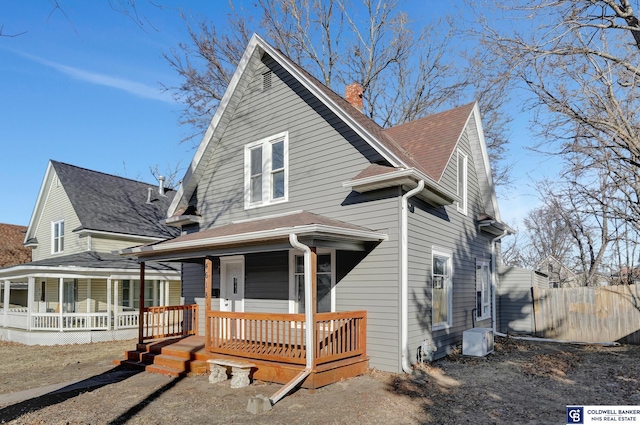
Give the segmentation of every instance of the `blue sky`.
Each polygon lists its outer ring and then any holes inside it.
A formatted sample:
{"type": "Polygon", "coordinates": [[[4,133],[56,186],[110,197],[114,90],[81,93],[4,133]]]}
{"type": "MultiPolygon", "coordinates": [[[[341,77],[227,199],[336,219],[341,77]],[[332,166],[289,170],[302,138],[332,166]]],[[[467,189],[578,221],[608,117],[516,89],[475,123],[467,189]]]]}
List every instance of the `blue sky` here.
{"type": "MultiPolygon", "coordinates": [[[[224,23],[228,2],[197,2],[163,1],[163,9],[139,0],[138,12],[144,24],[138,25],[130,18],[113,10],[108,1],[57,1],[63,8],[57,10],[49,0],[31,0],[27,2],[0,2],[0,25],[5,36],[25,32],[17,37],[0,37],[0,176],[4,192],[0,206],[0,223],[28,225],[49,158],[106,173],[153,182],[149,167],[158,165],[162,171],[180,161],[182,176],[193,155],[193,143],[178,143],[190,131],[178,124],[180,106],[166,93],[162,93],[160,83],[170,85],[180,83],[178,77],[162,56],[180,42],[187,42],[185,24],[179,15],[181,8],[189,14],[224,23]]],[[[526,117],[521,117],[514,125],[510,156],[516,159],[517,190],[508,193],[498,192],[503,219],[513,224],[535,204],[535,198],[527,194],[533,192],[527,186],[532,178],[544,171],[543,160],[522,148],[530,142],[525,129],[526,117]]],[[[430,2],[411,3],[412,17],[444,12],[444,7],[436,7],[430,2]]]]}

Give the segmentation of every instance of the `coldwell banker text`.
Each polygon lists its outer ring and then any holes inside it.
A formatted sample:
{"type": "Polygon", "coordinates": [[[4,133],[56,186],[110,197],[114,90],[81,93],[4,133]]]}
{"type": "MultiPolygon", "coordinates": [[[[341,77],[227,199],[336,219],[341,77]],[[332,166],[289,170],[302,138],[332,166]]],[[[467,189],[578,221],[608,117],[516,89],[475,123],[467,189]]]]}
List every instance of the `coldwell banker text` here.
{"type": "Polygon", "coordinates": [[[615,422],[622,423],[640,423],[640,406],[567,406],[567,424],[590,424],[607,422],[608,423],[615,422]]]}

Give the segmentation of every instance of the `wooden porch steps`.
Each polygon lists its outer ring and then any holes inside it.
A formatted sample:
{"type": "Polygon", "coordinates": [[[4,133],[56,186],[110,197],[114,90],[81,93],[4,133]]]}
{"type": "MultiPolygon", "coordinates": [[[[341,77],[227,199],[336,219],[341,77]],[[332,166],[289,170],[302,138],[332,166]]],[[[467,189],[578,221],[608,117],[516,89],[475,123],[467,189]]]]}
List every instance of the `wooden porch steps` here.
{"type": "Polygon", "coordinates": [[[138,344],[135,350],[126,351],[124,360],[115,360],[114,363],[118,365],[165,375],[176,377],[192,374],[205,374],[207,371],[207,365],[206,360],[199,355],[200,359],[196,359],[196,353],[204,348],[196,342],[177,339],[169,339],[143,344],[138,344]]]}

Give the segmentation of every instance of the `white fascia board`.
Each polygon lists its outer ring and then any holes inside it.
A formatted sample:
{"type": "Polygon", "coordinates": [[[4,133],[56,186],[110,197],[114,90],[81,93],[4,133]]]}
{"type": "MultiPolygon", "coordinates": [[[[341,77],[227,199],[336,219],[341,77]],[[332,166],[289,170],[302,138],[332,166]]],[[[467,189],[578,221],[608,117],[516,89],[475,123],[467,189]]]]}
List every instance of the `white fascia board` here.
{"type": "Polygon", "coordinates": [[[129,239],[133,241],[148,242],[154,242],[166,240],[166,238],[149,237],[137,235],[126,234],[104,231],[85,229],[75,232],[79,235],[96,235],[111,236],[125,239],[129,239]]]}
{"type": "Polygon", "coordinates": [[[498,205],[495,187],[493,180],[489,158],[483,129],[479,107],[477,101],[472,112],[474,116],[476,124],[476,130],[478,134],[482,156],[484,164],[484,169],[490,191],[491,201],[493,205],[496,219],[500,222],[502,222],[498,205]]]}
{"type": "Polygon", "coordinates": [[[410,178],[415,182],[415,187],[421,179],[425,181],[425,190],[430,190],[435,191],[444,195],[455,201],[458,197],[443,188],[436,182],[428,176],[421,172],[413,168],[390,172],[378,175],[355,180],[350,180],[342,183],[342,186],[346,188],[351,188],[365,185],[369,185],[386,181],[395,180],[400,180],[406,178],[410,178]]]}
{"type": "Polygon", "coordinates": [[[40,217],[42,210],[44,206],[45,199],[45,187],[49,187],[51,182],[52,172],[53,167],[51,161],[49,161],[42,184],[41,184],[39,193],[32,213],[27,231],[25,235],[24,244],[37,232],[37,225],[40,220],[35,220],[40,217]]]}
{"type": "Polygon", "coordinates": [[[370,133],[352,118],[349,114],[345,113],[343,109],[337,105],[321,91],[317,89],[316,85],[310,82],[307,77],[296,69],[289,66],[288,61],[283,58],[282,54],[271,46],[258,36],[254,34],[254,37],[258,39],[263,50],[273,58],[286,70],[290,73],[306,88],[319,99],[333,112],[352,128],[355,132],[370,144],[375,150],[395,167],[407,167],[406,163],[383,145],[370,133]]]}
{"type": "Polygon", "coordinates": [[[162,220],[161,219],[161,223],[168,226],[176,227],[180,228],[182,226],[187,224],[200,223],[203,221],[202,217],[194,215],[180,215],[182,216],[170,217],[166,219],[162,220]]]}
{"type": "Polygon", "coordinates": [[[117,251],[120,255],[136,256],[139,254],[177,250],[188,248],[192,249],[216,245],[226,245],[247,242],[251,242],[269,240],[281,238],[288,238],[291,232],[299,236],[315,234],[322,235],[330,235],[336,237],[344,237],[362,240],[374,241],[376,240],[383,241],[388,239],[388,235],[382,233],[322,225],[306,225],[304,226],[298,226],[272,229],[264,231],[245,233],[234,235],[194,240],[190,240],[172,243],[168,242],[162,245],[161,249],[156,249],[157,245],[130,248],[117,251]]]}
{"type": "Polygon", "coordinates": [[[168,210],[167,217],[173,216],[180,205],[182,200],[191,196],[191,192],[195,188],[188,185],[196,186],[192,183],[192,179],[199,180],[201,172],[200,168],[206,166],[206,163],[202,163],[203,158],[212,139],[224,114],[226,109],[232,98],[241,78],[245,71],[261,38],[254,34],[244,52],[242,57],[226,90],[191,162],[182,180],[182,182],[168,210]]]}
{"type": "MultiPolygon", "coordinates": [[[[67,266],[63,267],[43,266],[15,266],[0,273],[0,280],[22,279],[30,277],[47,278],[57,278],[61,277],[74,278],[84,278],[88,279],[95,278],[108,278],[116,275],[139,276],[139,273],[134,270],[128,269],[101,269],[86,267],[81,267],[67,266]]],[[[145,271],[145,276],[164,276],[169,275],[180,276],[180,271],[159,271],[146,268],[145,271]]]]}
{"type": "MultiPolygon", "coordinates": [[[[474,110],[478,108],[478,104],[476,100],[473,108],[471,113],[468,115],[460,133],[453,148],[450,153],[450,155],[447,161],[447,165],[448,164],[452,161],[453,155],[457,152],[458,146],[463,135],[466,129],[474,110]]],[[[443,172],[438,181],[438,182],[441,180],[445,173],[443,172]]],[[[483,141],[484,143],[484,138],[483,141]]]]}

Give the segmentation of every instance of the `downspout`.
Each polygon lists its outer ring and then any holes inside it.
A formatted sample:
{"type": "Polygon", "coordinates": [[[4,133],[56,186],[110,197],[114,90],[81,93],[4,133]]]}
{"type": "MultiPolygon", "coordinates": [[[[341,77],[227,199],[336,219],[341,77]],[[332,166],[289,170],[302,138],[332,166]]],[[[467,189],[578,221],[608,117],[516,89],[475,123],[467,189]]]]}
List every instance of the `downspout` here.
{"type": "Polygon", "coordinates": [[[423,190],[425,185],[424,180],[420,180],[417,187],[404,194],[401,199],[401,330],[402,368],[405,373],[412,373],[412,367],[409,359],[408,336],[408,199],[423,190]]]}
{"type": "Polygon", "coordinates": [[[274,405],[285,396],[311,373],[313,366],[313,358],[315,350],[314,335],[313,309],[312,302],[313,302],[311,268],[311,251],[310,247],[299,242],[296,234],[292,233],[289,236],[290,244],[295,248],[304,252],[304,272],[305,294],[305,316],[306,326],[305,330],[306,348],[306,365],[305,369],[269,398],[272,405],[274,405]]]}

